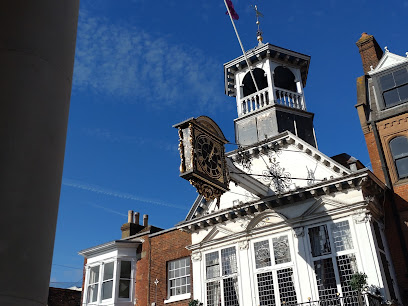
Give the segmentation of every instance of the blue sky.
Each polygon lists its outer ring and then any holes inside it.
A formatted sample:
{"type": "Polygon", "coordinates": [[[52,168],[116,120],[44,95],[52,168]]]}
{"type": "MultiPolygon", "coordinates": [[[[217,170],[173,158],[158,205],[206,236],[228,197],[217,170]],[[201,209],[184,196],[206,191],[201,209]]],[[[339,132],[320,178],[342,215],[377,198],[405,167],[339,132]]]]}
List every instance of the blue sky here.
{"type": "MultiPolygon", "coordinates": [[[[196,196],[196,191],[189,183],[179,177],[178,134],[172,125],[188,118],[206,115],[216,121],[229,141],[234,142],[233,119],[237,117],[235,99],[224,94],[223,81],[223,64],[239,56],[241,51],[222,0],[197,1],[95,0],[81,0],[74,73],[64,170],[50,286],[63,287],[81,284],[83,258],[76,253],[80,250],[122,237],[119,227],[127,221],[127,210],[134,210],[149,215],[149,223],[167,229],[184,218],[196,196]]],[[[264,41],[312,56],[305,93],[307,109],[315,114],[314,122],[319,149],[329,156],[345,152],[356,157],[369,167],[369,160],[355,108],[356,98],[355,79],[363,73],[360,56],[355,43],[364,31],[373,34],[382,47],[388,46],[389,51],[403,56],[408,49],[408,1],[357,0],[353,1],[308,1],[232,0],[240,18],[236,23],[245,49],[253,48],[257,45],[255,15],[251,6],[256,4],[265,17],[261,19],[264,41]]],[[[235,148],[229,144],[227,151],[235,148]]]]}

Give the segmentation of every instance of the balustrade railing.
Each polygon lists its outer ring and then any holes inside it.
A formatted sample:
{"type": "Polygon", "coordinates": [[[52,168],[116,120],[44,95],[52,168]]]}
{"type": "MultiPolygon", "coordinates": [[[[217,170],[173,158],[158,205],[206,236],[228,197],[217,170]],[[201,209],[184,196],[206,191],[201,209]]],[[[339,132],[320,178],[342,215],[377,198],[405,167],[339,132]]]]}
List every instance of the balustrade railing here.
{"type": "Polygon", "coordinates": [[[257,110],[266,106],[270,103],[269,99],[269,95],[268,88],[265,88],[255,93],[245,97],[241,100],[241,113],[242,115],[257,110]]]}
{"type": "Polygon", "coordinates": [[[276,103],[279,104],[294,108],[305,110],[305,106],[303,100],[302,95],[298,93],[293,92],[278,88],[277,87],[275,91],[276,93],[276,103]]]}
{"type": "Polygon", "coordinates": [[[239,115],[241,116],[260,109],[273,104],[278,104],[286,106],[303,110],[306,110],[303,98],[303,95],[293,92],[278,88],[275,88],[275,95],[276,99],[274,102],[274,97],[269,93],[268,87],[257,92],[247,96],[240,100],[240,104],[239,115]]]}

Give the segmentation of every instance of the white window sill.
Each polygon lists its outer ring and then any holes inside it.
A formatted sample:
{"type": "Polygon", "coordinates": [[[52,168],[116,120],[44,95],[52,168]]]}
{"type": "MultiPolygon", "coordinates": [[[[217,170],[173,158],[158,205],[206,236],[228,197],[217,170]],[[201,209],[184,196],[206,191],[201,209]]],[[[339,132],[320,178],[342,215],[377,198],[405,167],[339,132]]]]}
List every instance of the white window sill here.
{"type": "Polygon", "coordinates": [[[183,300],[191,298],[191,293],[186,293],[188,294],[184,294],[173,296],[168,299],[164,301],[165,304],[174,302],[183,300]]]}

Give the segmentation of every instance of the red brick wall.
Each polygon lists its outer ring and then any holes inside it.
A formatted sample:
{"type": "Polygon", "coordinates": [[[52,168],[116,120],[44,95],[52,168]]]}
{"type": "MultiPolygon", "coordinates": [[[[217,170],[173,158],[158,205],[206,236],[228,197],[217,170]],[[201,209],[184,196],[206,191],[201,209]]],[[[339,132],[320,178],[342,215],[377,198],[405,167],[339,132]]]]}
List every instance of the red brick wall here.
{"type": "MultiPolygon", "coordinates": [[[[142,237],[145,240],[142,246],[140,260],[138,260],[136,270],[136,306],[150,306],[155,300],[156,294],[155,290],[156,286],[154,283],[156,279],[159,281],[157,288],[157,305],[176,306],[187,306],[190,300],[186,300],[164,304],[164,300],[168,299],[167,292],[167,262],[173,260],[191,256],[191,252],[184,247],[191,245],[191,234],[186,233],[178,230],[173,230],[162,234],[151,237],[146,236],[142,237]]],[[[192,278],[192,270],[190,269],[191,280],[192,278]]],[[[191,285],[191,294],[192,292],[192,283],[191,285]]]]}
{"type": "Polygon", "coordinates": [[[374,133],[372,131],[364,135],[365,137],[367,147],[370,158],[371,164],[373,171],[373,172],[385,185],[385,180],[384,173],[382,169],[381,164],[380,157],[377,145],[374,137],[374,133]]]}
{"type": "Polygon", "coordinates": [[[150,254],[150,241],[148,235],[141,237],[145,241],[142,245],[141,250],[138,251],[140,258],[137,262],[136,267],[136,272],[135,295],[136,301],[135,305],[140,306],[150,306],[148,301],[149,295],[148,297],[149,289],[149,276],[150,254]]]}
{"type": "MultiPolygon", "coordinates": [[[[159,280],[157,288],[157,305],[187,306],[190,300],[186,300],[165,304],[163,301],[167,299],[167,262],[169,261],[186,257],[191,257],[191,252],[184,247],[191,245],[191,234],[186,233],[178,230],[174,230],[151,238],[151,245],[152,249],[151,260],[150,285],[150,304],[155,301],[155,287],[154,280],[159,280]]],[[[190,266],[190,275],[192,280],[192,274],[191,263],[190,266]]],[[[191,294],[192,292],[192,285],[191,287],[191,294]]]]}

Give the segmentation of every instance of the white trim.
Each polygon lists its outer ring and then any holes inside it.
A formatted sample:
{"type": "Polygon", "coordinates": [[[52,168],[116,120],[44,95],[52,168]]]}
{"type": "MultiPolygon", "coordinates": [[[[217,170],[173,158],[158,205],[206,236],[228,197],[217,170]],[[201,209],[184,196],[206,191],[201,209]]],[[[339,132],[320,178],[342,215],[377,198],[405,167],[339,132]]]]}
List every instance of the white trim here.
{"type": "Polygon", "coordinates": [[[184,294],[172,296],[168,299],[164,300],[164,304],[170,303],[183,300],[188,299],[192,298],[191,297],[191,293],[188,293],[184,294]]]}

